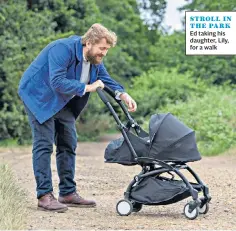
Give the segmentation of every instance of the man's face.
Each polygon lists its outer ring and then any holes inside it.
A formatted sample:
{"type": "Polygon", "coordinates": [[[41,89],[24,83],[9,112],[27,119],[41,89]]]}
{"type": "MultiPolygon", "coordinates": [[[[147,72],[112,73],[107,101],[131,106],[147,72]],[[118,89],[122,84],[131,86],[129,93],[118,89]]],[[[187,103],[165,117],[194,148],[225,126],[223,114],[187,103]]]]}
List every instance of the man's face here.
{"type": "Polygon", "coordinates": [[[107,53],[109,48],[111,47],[107,42],[105,38],[104,38],[98,43],[93,45],[89,42],[86,43],[86,47],[88,48],[87,53],[85,53],[85,58],[92,64],[99,64],[103,61],[103,57],[106,56],[107,53]]]}

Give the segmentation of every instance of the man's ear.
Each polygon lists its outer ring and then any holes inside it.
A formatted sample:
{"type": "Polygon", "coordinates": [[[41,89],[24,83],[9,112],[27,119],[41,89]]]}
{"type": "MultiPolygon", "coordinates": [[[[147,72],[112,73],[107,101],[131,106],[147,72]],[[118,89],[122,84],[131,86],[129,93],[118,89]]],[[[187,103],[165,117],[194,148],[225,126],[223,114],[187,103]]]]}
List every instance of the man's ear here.
{"type": "Polygon", "coordinates": [[[86,47],[89,49],[90,49],[92,45],[91,42],[87,41],[86,43],[86,47]]]}

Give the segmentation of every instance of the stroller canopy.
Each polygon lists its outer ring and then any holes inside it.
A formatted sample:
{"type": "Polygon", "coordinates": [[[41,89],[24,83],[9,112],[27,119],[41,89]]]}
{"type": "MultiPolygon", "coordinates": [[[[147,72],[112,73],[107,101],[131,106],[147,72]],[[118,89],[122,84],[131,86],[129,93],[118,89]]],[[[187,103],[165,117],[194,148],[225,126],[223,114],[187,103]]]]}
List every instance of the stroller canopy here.
{"type": "Polygon", "coordinates": [[[195,132],[184,124],[171,114],[167,113],[168,114],[158,114],[152,115],[150,121],[149,125],[150,149],[149,157],[161,160],[190,161],[200,160],[201,158],[196,145],[195,132]]]}

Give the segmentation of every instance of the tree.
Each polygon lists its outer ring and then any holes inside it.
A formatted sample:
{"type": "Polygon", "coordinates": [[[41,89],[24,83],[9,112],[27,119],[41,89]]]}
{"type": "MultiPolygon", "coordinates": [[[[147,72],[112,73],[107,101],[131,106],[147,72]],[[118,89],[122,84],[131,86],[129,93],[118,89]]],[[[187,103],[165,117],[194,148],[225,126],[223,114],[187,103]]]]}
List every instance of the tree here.
{"type": "Polygon", "coordinates": [[[142,19],[143,19],[146,25],[148,25],[149,29],[154,30],[160,28],[162,22],[164,18],[166,12],[165,10],[167,5],[167,1],[165,0],[138,0],[138,5],[142,19]]]}
{"type": "Polygon", "coordinates": [[[222,0],[184,0],[188,3],[179,9],[182,10],[188,10],[192,11],[196,10],[201,11],[234,11],[236,10],[235,3],[234,1],[222,0]]]}
{"type": "Polygon", "coordinates": [[[151,50],[153,44],[157,42],[160,36],[160,32],[157,30],[150,30],[147,25],[145,25],[140,17],[140,7],[135,0],[122,1],[108,0],[107,1],[97,0],[96,2],[101,12],[101,20],[100,22],[117,33],[118,37],[118,44],[117,48],[112,51],[107,58],[107,64],[109,71],[112,75],[114,74],[115,78],[124,77],[129,80],[133,77],[139,75],[143,72],[147,70],[145,63],[149,61],[149,57],[151,50]]]}

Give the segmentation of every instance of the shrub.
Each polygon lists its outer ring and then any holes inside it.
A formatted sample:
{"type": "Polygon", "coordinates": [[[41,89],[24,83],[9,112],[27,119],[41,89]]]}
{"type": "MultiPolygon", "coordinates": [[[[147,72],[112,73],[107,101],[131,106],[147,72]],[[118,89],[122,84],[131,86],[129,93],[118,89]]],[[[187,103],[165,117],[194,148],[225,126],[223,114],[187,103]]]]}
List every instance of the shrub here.
{"type": "Polygon", "coordinates": [[[190,77],[190,74],[179,74],[174,70],[169,71],[167,70],[163,71],[159,71],[155,69],[151,69],[151,70],[136,78],[132,81],[133,83],[131,89],[128,91],[137,102],[138,108],[136,115],[139,117],[145,117],[149,115],[158,108],[164,105],[171,103],[185,102],[191,95],[193,93],[200,96],[206,92],[207,88],[207,84],[201,80],[197,80],[197,81],[190,77]]]}
{"type": "Polygon", "coordinates": [[[200,97],[196,94],[192,97],[186,102],[181,102],[174,104],[168,104],[160,108],[160,111],[165,112],[170,112],[176,116],[188,126],[196,131],[196,135],[199,149],[203,155],[213,155],[221,153],[232,147],[236,145],[236,121],[235,117],[236,99],[236,91],[230,87],[223,86],[219,87],[211,87],[200,97]]]}
{"type": "Polygon", "coordinates": [[[81,141],[96,141],[99,136],[100,135],[109,131],[110,130],[114,130],[116,123],[106,107],[96,93],[92,93],[89,100],[88,104],[84,110],[81,114],[76,124],[78,135],[78,140],[81,141]]]}

